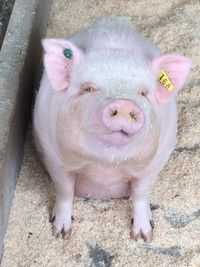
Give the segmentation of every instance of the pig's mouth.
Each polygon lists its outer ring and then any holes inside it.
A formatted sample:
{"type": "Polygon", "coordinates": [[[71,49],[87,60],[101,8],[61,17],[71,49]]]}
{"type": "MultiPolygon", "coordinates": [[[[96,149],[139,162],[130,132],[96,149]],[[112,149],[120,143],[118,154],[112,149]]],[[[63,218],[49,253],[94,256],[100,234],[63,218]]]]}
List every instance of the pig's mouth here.
{"type": "Polygon", "coordinates": [[[128,133],[124,130],[123,129],[119,131],[115,131],[107,133],[101,135],[101,137],[100,137],[103,142],[104,143],[108,146],[113,146],[118,148],[128,144],[130,142],[132,135],[128,133]]]}

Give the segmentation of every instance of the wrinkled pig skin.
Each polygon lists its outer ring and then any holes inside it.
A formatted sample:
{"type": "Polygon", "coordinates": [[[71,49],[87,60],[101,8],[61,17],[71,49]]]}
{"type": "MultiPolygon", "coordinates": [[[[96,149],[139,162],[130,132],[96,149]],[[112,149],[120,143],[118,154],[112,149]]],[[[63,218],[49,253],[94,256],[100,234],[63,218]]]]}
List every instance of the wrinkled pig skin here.
{"type": "Polygon", "coordinates": [[[115,198],[131,196],[132,200],[132,214],[133,222],[131,230],[131,238],[136,239],[141,236],[145,242],[152,242],[152,217],[150,209],[149,196],[155,179],[168,160],[175,146],[176,141],[177,119],[176,94],[183,86],[191,67],[191,60],[184,56],[172,54],[162,55],[158,49],[134,30],[129,19],[124,17],[111,16],[100,19],[88,28],[67,39],[47,39],[43,40],[45,70],[36,99],[34,114],[34,130],[35,142],[45,167],[54,182],[56,193],[56,199],[52,214],[53,219],[53,232],[56,237],[61,232],[67,239],[70,235],[72,226],[72,208],[74,195],[91,198],[115,198]],[[160,70],[164,70],[174,87],[171,91],[161,84],[158,78],[160,70]]]}

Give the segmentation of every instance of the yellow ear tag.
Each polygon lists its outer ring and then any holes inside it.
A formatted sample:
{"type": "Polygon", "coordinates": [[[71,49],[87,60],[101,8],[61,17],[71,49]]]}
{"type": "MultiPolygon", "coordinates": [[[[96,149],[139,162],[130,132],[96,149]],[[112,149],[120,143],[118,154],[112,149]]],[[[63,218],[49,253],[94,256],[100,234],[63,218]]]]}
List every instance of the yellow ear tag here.
{"type": "Polygon", "coordinates": [[[172,91],[174,87],[171,82],[166,73],[164,70],[160,70],[159,77],[160,82],[163,86],[167,88],[168,91],[172,91]]]}

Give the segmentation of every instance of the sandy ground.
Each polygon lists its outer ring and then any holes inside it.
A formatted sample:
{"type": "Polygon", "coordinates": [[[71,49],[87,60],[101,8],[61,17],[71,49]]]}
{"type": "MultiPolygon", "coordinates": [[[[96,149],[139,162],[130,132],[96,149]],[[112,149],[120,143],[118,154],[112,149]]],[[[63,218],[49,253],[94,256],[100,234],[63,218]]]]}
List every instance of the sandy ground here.
{"type": "Polygon", "coordinates": [[[177,97],[179,116],[178,141],[177,146],[167,165],[160,174],[151,196],[154,224],[154,241],[150,244],[146,244],[141,240],[137,243],[129,239],[130,219],[130,200],[121,199],[117,200],[90,200],[75,198],[73,231],[70,241],[55,239],[51,236],[51,226],[48,220],[54,199],[54,191],[52,183],[40,163],[34,148],[31,135],[27,139],[21,173],[17,185],[5,241],[5,247],[2,267],[29,266],[55,266],[60,267],[67,266],[71,267],[80,266],[88,267],[115,266],[140,266],[144,267],[163,266],[200,266],[200,128],[199,124],[200,112],[199,74],[200,56],[200,0],[177,0],[173,1],[157,0],[128,0],[124,1],[104,0],[100,1],[94,0],[54,0],[47,35],[54,37],[64,37],[86,26],[98,17],[108,14],[117,14],[131,16],[134,26],[153,42],[165,53],[173,52],[183,54],[192,58],[194,63],[192,72],[185,87],[177,97]]]}

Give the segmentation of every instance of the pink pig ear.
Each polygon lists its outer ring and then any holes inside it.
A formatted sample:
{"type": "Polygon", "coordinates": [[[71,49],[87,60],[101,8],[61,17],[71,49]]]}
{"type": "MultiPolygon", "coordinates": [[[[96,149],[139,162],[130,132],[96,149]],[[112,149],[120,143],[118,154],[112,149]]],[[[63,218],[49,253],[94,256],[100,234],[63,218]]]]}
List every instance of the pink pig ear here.
{"type": "Polygon", "coordinates": [[[61,39],[44,39],[42,42],[43,47],[45,52],[44,59],[44,64],[47,74],[52,86],[55,90],[61,90],[66,89],[69,85],[70,77],[70,73],[73,66],[77,64],[80,60],[82,52],[73,44],[70,41],[61,39]]]}
{"type": "Polygon", "coordinates": [[[188,74],[191,68],[192,62],[189,58],[179,55],[164,55],[157,58],[152,62],[153,71],[158,79],[158,83],[159,83],[158,87],[156,90],[156,98],[159,103],[165,103],[169,100],[171,96],[176,94],[183,86],[187,77],[188,74]],[[172,85],[171,88],[167,88],[169,87],[163,85],[159,79],[160,71],[164,71],[166,74],[169,80],[172,85]]]}

